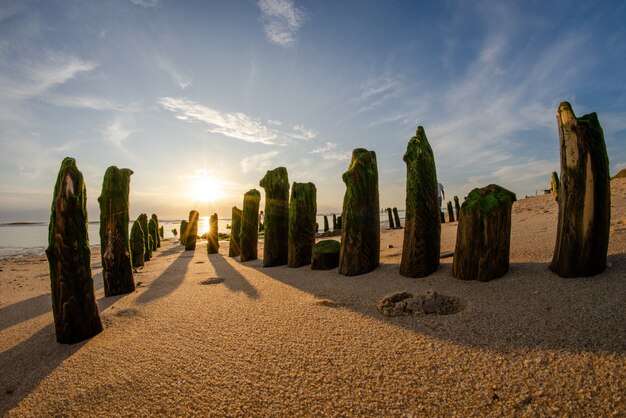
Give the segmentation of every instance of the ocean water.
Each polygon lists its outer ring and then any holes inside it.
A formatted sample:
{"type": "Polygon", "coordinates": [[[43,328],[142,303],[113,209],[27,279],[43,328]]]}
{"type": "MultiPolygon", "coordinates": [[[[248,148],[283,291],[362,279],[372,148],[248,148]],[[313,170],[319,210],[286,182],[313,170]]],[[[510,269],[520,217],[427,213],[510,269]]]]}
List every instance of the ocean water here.
{"type": "MultiPolygon", "coordinates": [[[[31,254],[38,254],[43,255],[48,241],[48,222],[26,222],[22,223],[0,224],[0,259],[31,254]]],[[[170,238],[174,237],[172,229],[180,230],[180,220],[165,219],[159,221],[159,225],[164,227],[164,238],[170,238]]],[[[99,222],[90,222],[88,226],[88,234],[91,246],[99,245],[99,222]]],[[[231,222],[231,218],[220,218],[218,224],[220,233],[230,233],[229,227],[231,222]]],[[[209,229],[209,217],[201,217],[199,221],[199,235],[201,235],[209,229]]],[[[388,224],[387,212],[381,212],[380,221],[382,227],[386,227],[388,224]]],[[[323,218],[323,214],[319,214],[316,219],[318,223],[320,232],[322,232],[324,223],[323,218]]],[[[329,227],[332,231],[332,214],[328,214],[329,227]]],[[[399,209],[399,215],[404,225],[404,211],[399,209]]],[[[129,226],[129,232],[132,225],[132,221],[129,226]]]]}

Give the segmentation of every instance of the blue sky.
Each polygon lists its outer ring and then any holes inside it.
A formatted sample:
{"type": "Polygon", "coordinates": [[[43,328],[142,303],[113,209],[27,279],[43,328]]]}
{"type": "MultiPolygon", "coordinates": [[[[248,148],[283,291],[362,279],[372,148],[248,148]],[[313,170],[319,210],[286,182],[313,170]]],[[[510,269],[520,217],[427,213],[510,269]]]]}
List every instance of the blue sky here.
{"type": "Polygon", "coordinates": [[[340,175],[347,170],[351,150],[360,147],[377,151],[381,207],[404,207],[406,167],[401,158],[418,125],[423,125],[435,154],[439,180],[445,185],[448,197],[464,197],[473,188],[496,183],[523,196],[548,187],[550,173],[559,167],[556,109],[561,101],[570,101],[577,115],[597,111],[605,133],[612,175],[626,165],[626,1],[341,1],[237,0],[219,1],[116,0],[107,1],[0,1],[0,222],[48,219],[53,185],[62,159],[72,155],[86,178],[90,219],[98,219],[97,199],[107,166],[131,167],[131,216],[155,212],[166,218],[183,218],[192,208],[229,217],[232,205],[240,206],[244,192],[257,186],[267,169],[287,166],[290,181],[314,182],[318,189],[318,212],[340,211],[345,188],[340,175]]]}

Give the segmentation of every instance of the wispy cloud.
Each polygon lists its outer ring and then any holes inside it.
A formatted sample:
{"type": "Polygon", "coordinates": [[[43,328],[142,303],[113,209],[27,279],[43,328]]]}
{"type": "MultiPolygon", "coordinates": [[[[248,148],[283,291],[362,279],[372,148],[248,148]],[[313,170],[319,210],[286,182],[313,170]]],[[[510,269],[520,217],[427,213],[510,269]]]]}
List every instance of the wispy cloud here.
{"type": "Polygon", "coordinates": [[[157,66],[169,75],[174,83],[184,90],[192,85],[192,77],[188,74],[176,67],[168,60],[160,56],[156,57],[157,66]]]}
{"type": "Polygon", "coordinates": [[[264,153],[246,157],[241,160],[241,168],[243,173],[255,172],[259,172],[261,173],[277,165],[275,160],[278,155],[280,155],[280,151],[275,150],[264,153]]]}
{"type": "Polygon", "coordinates": [[[320,155],[323,159],[328,160],[335,160],[339,161],[348,160],[351,158],[351,153],[346,151],[337,150],[337,144],[333,142],[325,142],[325,144],[312,150],[311,153],[320,155]]]}
{"type": "Polygon", "coordinates": [[[121,119],[115,119],[111,121],[102,129],[100,131],[104,140],[114,144],[120,148],[124,149],[123,144],[127,139],[133,132],[121,119]]]}
{"type": "Polygon", "coordinates": [[[480,176],[473,176],[468,178],[467,188],[482,187],[489,183],[496,183],[508,188],[513,189],[523,188],[524,190],[535,189],[540,190],[547,188],[551,177],[551,172],[559,170],[559,160],[531,160],[522,163],[506,165],[499,168],[493,171],[480,176]]]}
{"type": "Polygon", "coordinates": [[[311,129],[307,128],[303,125],[295,125],[292,129],[292,133],[289,133],[291,137],[297,140],[309,140],[314,138],[317,136],[317,132],[311,129]]]}
{"type": "Polygon", "coordinates": [[[89,109],[99,111],[108,111],[106,110],[129,112],[135,112],[139,110],[140,106],[136,104],[122,105],[103,98],[84,96],[73,96],[58,94],[47,94],[41,99],[47,102],[62,107],[84,109],[89,109]]]}
{"type": "Polygon", "coordinates": [[[145,8],[149,8],[157,6],[159,4],[159,0],[131,0],[132,3],[138,6],[144,7],[145,8]]]}
{"type": "Polygon", "coordinates": [[[278,45],[285,47],[293,47],[296,43],[296,33],[306,20],[306,12],[301,8],[295,5],[293,0],[259,0],[258,5],[262,14],[262,20],[264,27],[264,31],[268,40],[278,45]]]}

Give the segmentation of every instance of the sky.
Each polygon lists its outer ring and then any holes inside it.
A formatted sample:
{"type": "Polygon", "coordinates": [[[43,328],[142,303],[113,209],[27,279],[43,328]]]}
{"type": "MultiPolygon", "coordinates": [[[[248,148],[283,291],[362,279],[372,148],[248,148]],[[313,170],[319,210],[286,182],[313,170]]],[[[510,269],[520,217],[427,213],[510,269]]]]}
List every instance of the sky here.
{"type": "Polygon", "coordinates": [[[63,157],[73,156],[86,181],[89,219],[99,219],[98,202],[104,173],[109,165],[132,169],[130,205],[131,220],[143,212],[171,219],[184,219],[191,209],[228,218],[234,205],[241,207],[245,191],[257,187],[266,170],[286,166],[290,181],[316,183],[318,213],[340,212],[345,188],[341,175],[347,170],[353,148],[376,151],[379,177],[380,207],[405,207],[406,166],[402,159],[408,142],[421,124],[435,153],[438,180],[443,183],[448,200],[457,194],[462,202],[471,189],[495,183],[517,193],[518,199],[548,188],[551,171],[560,171],[556,111],[560,102],[569,101],[578,117],[596,111],[604,131],[612,176],[626,165],[626,1],[613,1],[367,1],[235,0],[187,1],[179,0],[35,1],[0,0],[0,222],[45,221],[49,218],[53,187],[63,157]]]}

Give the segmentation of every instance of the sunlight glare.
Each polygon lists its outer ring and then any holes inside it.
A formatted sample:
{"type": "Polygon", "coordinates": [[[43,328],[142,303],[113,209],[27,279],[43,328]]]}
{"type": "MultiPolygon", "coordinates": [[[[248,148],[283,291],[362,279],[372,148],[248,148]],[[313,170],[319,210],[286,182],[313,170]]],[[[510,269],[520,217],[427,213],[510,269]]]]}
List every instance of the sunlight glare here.
{"type": "Polygon", "coordinates": [[[204,174],[195,176],[192,180],[189,193],[190,197],[196,201],[203,202],[213,202],[219,199],[222,195],[222,189],[219,181],[204,174]]]}

